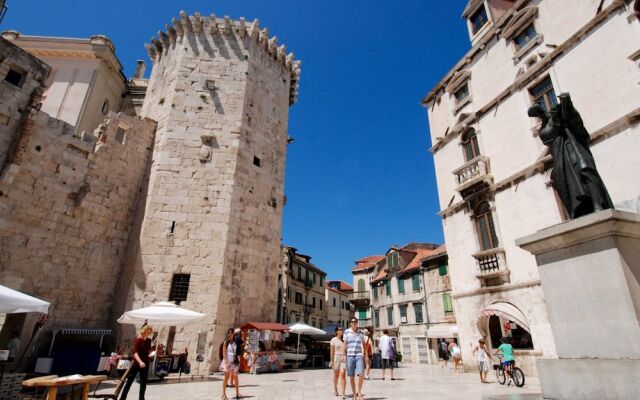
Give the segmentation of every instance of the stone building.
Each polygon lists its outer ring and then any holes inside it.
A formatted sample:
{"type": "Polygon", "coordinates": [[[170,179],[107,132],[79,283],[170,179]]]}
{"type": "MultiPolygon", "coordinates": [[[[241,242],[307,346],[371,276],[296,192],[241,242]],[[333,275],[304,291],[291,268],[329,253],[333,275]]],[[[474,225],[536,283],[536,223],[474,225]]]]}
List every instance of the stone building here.
{"type": "Polygon", "coordinates": [[[356,318],[358,318],[360,327],[367,328],[373,332],[373,320],[372,295],[370,283],[374,277],[376,264],[380,262],[386,258],[381,255],[371,255],[355,261],[356,266],[352,268],[353,282],[354,290],[351,295],[350,301],[354,309],[356,318]]]}
{"type": "MultiPolygon", "coordinates": [[[[5,33],[38,57],[50,57],[53,68],[5,40],[1,40],[2,84],[0,114],[2,174],[0,178],[0,282],[52,302],[47,331],[68,326],[94,328],[114,327],[115,318],[125,310],[170,300],[208,315],[200,324],[160,331],[177,348],[187,348],[195,355],[198,336],[206,335],[204,371],[216,368],[217,346],[227,328],[250,320],[269,321],[275,317],[287,138],[288,108],[296,99],[301,64],[255,22],[182,13],[146,47],[154,66],[148,83],[142,77],[142,63],[132,81],[123,80],[113,47],[104,36],[86,40],[44,39],[5,33]],[[108,117],[91,133],[84,132],[103,118],[108,117]],[[73,102],[59,97],[78,94],[73,102]],[[135,87],[123,100],[122,92],[135,87]],[[47,91],[44,103],[38,99],[47,91]]],[[[23,331],[31,331],[33,322],[8,319],[6,325],[23,325],[23,331]]],[[[132,336],[132,329],[122,329],[118,340],[132,336]]]]}
{"type": "Polygon", "coordinates": [[[515,239],[566,220],[565,213],[550,183],[550,155],[537,136],[538,121],[527,116],[527,108],[536,101],[548,109],[557,103],[557,94],[569,92],[591,135],[591,148],[603,179],[615,203],[638,197],[640,184],[639,140],[640,24],[630,1],[598,0],[470,0],[464,11],[472,48],[422,100],[428,114],[441,211],[449,261],[453,299],[464,363],[473,367],[472,346],[483,336],[494,349],[501,336],[513,336],[517,360],[527,373],[535,373],[535,358],[556,356],[555,347],[534,257],[514,245],[515,239]]]}
{"type": "Polygon", "coordinates": [[[91,132],[108,116],[109,112],[120,109],[127,88],[121,65],[116,55],[113,43],[105,36],[97,35],[87,39],[65,38],[22,35],[14,31],[5,31],[2,36],[49,65],[52,69],[43,98],[41,110],[53,117],[63,121],[74,127],[75,133],[79,134],[84,131],[91,132]]]}
{"type": "MultiPolygon", "coordinates": [[[[340,325],[344,327],[348,326],[348,322],[355,314],[349,300],[353,291],[353,287],[345,282],[337,280],[331,280],[326,282],[325,295],[325,305],[327,312],[327,323],[340,325]]],[[[333,334],[333,332],[329,332],[328,333],[333,334]]]]}
{"type": "Polygon", "coordinates": [[[446,281],[432,273],[433,265],[440,266],[446,271],[446,251],[444,247],[428,243],[411,243],[402,247],[392,246],[386,253],[384,258],[376,263],[370,284],[373,321],[373,338],[376,344],[384,329],[389,330],[389,336],[397,340],[399,350],[403,356],[403,362],[412,363],[428,363],[430,359],[427,338],[435,338],[450,337],[446,331],[455,320],[449,293],[442,290],[447,288],[446,281]],[[431,281],[425,280],[431,277],[431,281]]]}
{"type": "Polygon", "coordinates": [[[326,273],[312,263],[310,256],[299,253],[296,248],[282,245],[281,254],[280,274],[278,278],[278,292],[276,297],[277,301],[277,321],[286,324],[302,322],[315,327],[321,328],[327,324],[327,309],[325,305],[325,291],[326,273]]]}

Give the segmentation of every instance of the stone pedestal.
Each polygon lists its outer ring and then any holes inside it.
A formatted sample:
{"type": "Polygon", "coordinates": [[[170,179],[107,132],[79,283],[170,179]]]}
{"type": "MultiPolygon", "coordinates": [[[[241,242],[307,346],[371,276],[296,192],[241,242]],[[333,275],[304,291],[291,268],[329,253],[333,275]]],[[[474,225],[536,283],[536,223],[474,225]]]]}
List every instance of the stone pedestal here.
{"type": "Polygon", "coordinates": [[[551,227],[517,240],[517,245],[535,255],[559,359],[540,359],[537,364],[544,399],[637,399],[640,382],[640,215],[613,210],[606,210],[551,227]]]}

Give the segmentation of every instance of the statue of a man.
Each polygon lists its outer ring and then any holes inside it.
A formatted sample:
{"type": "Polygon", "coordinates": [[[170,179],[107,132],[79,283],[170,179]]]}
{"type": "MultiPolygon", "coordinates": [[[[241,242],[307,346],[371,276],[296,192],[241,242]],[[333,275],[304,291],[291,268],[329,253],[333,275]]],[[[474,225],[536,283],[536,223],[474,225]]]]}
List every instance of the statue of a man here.
{"type": "Polygon", "coordinates": [[[604,184],[597,170],[594,158],[589,148],[590,137],[578,112],[574,107],[568,93],[564,93],[559,96],[559,103],[547,113],[538,102],[528,109],[528,116],[540,118],[542,122],[539,133],[539,137],[550,150],[553,160],[553,167],[551,175],[552,182],[563,203],[568,215],[572,219],[605,209],[614,208],[604,184]]]}

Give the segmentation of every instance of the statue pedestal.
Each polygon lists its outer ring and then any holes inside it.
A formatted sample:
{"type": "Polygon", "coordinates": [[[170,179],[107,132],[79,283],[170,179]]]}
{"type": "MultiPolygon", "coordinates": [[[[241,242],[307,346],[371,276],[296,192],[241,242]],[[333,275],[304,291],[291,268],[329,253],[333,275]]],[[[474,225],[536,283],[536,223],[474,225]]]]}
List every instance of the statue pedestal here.
{"type": "Polygon", "coordinates": [[[539,359],[537,365],[544,399],[638,399],[640,380],[640,215],[608,209],[557,225],[516,240],[517,245],[535,255],[559,359],[539,359]]]}

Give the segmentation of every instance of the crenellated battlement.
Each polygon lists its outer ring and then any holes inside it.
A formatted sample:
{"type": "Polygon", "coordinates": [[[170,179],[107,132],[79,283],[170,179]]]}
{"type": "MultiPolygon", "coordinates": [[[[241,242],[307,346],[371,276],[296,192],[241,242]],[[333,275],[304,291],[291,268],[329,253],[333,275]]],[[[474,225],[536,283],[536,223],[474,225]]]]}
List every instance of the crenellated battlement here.
{"type": "Polygon", "coordinates": [[[210,43],[216,45],[215,37],[219,35],[235,35],[244,46],[249,46],[249,41],[253,41],[267,55],[272,58],[290,73],[290,93],[289,100],[290,106],[297,101],[299,82],[301,71],[301,61],[296,60],[293,51],[287,54],[285,44],[279,45],[277,36],[270,37],[268,28],[260,29],[258,18],[249,24],[242,16],[237,20],[233,20],[228,16],[220,18],[213,14],[209,16],[202,16],[199,12],[189,15],[184,11],[180,11],[179,18],[173,18],[171,24],[165,24],[165,31],[158,31],[157,36],[151,38],[150,43],[145,43],[145,47],[149,56],[153,63],[159,61],[176,43],[185,44],[189,43],[188,37],[202,36],[211,38],[210,43]]]}

